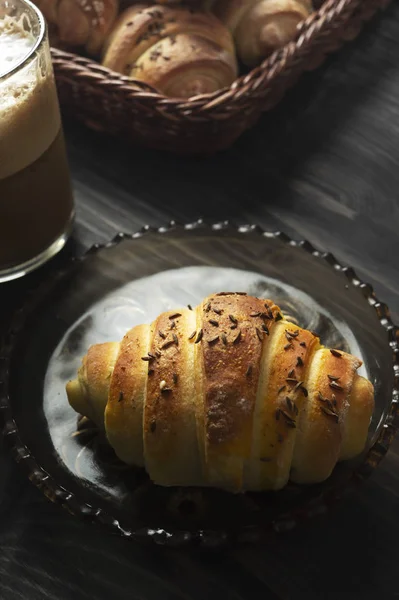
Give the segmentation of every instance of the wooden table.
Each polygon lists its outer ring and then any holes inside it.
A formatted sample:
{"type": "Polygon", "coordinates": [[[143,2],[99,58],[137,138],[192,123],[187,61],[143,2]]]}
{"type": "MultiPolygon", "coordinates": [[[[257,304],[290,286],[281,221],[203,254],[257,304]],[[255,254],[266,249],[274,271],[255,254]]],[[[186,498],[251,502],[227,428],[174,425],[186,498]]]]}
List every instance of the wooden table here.
{"type": "MultiPolygon", "coordinates": [[[[352,265],[390,306],[395,320],[399,323],[399,4],[369,25],[359,39],[329,60],[321,70],[305,76],[277,110],[265,116],[255,129],[245,135],[231,150],[209,159],[184,159],[138,149],[88,131],[72,121],[65,124],[77,206],[77,225],[67,253],[80,253],[94,242],[103,242],[120,230],[133,231],[145,224],[160,225],[171,219],[187,223],[201,217],[211,221],[228,219],[237,224],[256,222],[268,230],[283,229],[296,238],[305,238],[336,255],[342,262],[352,265]]],[[[5,450],[0,453],[0,599],[111,600],[237,599],[370,599],[387,600],[399,597],[399,443],[395,444],[373,477],[356,493],[341,503],[328,517],[321,517],[290,533],[274,537],[261,546],[236,548],[223,555],[191,555],[140,547],[76,520],[46,500],[27,480],[5,450]]],[[[47,267],[23,281],[1,286],[0,296],[2,325],[27,288],[48,275],[63,260],[62,255],[47,267]]]]}

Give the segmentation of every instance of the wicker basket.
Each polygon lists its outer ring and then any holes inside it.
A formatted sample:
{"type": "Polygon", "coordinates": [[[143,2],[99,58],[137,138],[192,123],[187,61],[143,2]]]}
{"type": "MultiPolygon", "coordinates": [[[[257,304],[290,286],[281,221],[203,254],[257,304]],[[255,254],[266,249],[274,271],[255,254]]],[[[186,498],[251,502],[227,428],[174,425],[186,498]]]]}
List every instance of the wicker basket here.
{"type": "Polygon", "coordinates": [[[299,27],[296,39],[281,50],[276,52],[255,69],[239,78],[228,88],[224,88],[212,94],[202,95],[185,100],[166,97],[145,84],[122,76],[78,55],[51,49],[60,98],[63,108],[95,129],[125,137],[150,147],[186,153],[208,153],[228,147],[247,129],[255,123],[262,112],[270,109],[278,103],[287,89],[295,83],[302,72],[316,68],[324,61],[326,55],[338,49],[345,41],[354,39],[360,31],[364,22],[370,19],[378,10],[388,5],[391,0],[328,0],[299,27]]]}

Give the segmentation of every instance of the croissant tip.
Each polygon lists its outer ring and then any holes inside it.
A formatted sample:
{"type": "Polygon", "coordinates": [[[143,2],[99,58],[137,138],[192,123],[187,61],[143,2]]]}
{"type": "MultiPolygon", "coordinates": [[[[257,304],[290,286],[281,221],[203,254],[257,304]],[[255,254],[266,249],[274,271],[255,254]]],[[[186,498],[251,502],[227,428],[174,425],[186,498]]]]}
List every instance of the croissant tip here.
{"type": "Polygon", "coordinates": [[[79,383],[78,379],[72,379],[74,380],[69,380],[66,385],[66,391],[68,399],[68,401],[73,408],[75,408],[74,405],[78,400],[78,404],[82,395],[80,383],[79,383]]]}

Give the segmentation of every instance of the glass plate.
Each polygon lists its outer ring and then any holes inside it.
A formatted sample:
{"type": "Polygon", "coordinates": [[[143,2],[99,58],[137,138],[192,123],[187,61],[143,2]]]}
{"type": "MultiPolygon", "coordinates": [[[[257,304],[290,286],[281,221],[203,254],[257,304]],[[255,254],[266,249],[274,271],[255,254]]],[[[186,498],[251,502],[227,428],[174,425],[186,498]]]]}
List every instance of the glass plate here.
{"type": "Polygon", "coordinates": [[[398,358],[397,329],[392,325],[387,307],[377,300],[370,285],[361,282],[351,268],[341,266],[331,254],[321,253],[307,242],[293,242],[285,234],[264,232],[254,226],[236,229],[225,223],[207,226],[199,222],[182,227],[174,225],[156,230],[146,228],[132,236],[121,234],[105,246],[94,246],[83,258],[73,260],[54,279],[36,290],[16,316],[0,352],[0,403],[5,423],[5,433],[18,460],[26,465],[31,479],[52,500],[57,501],[73,513],[105,524],[113,531],[134,539],[150,539],[160,544],[218,546],[232,540],[256,540],[269,530],[287,530],[304,518],[322,512],[356,482],[368,475],[386,452],[396,430],[398,391],[398,358]],[[74,374],[89,346],[94,343],[120,339],[128,329],[137,324],[152,321],[160,312],[189,304],[196,305],[204,296],[219,291],[244,291],[256,296],[271,298],[300,326],[316,331],[326,345],[352,352],[364,361],[360,372],[374,382],[376,401],[366,452],[354,462],[339,464],[330,478],[321,485],[301,486],[290,484],[281,492],[232,494],[210,489],[194,488],[162,488],[151,483],[143,470],[128,467],[120,462],[91,422],[76,415],[67,402],[65,384],[74,374]]]}

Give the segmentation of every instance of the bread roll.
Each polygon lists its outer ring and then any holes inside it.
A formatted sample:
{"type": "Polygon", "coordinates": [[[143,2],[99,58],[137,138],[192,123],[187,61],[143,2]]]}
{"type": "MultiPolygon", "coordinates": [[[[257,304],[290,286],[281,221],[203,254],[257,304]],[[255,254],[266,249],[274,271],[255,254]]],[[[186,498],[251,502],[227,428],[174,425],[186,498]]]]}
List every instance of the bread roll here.
{"type": "Polygon", "coordinates": [[[352,355],[323,347],[316,335],[284,319],[279,308],[271,301],[240,294],[224,293],[210,296],[193,310],[187,308],[163,313],[150,325],[137,326],[127,332],[121,343],[101,344],[90,348],[75,379],[67,384],[67,395],[72,408],[92,419],[105,430],[108,440],[121,460],[129,464],[145,467],[151,479],[159,485],[210,486],[235,492],[283,489],[289,479],[300,484],[316,483],[328,478],[338,461],[352,458],[363,452],[374,404],[373,385],[356,372],[362,361],[352,355]]]}
{"type": "Polygon", "coordinates": [[[57,47],[68,50],[82,47],[91,55],[95,56],[99,54],[106,38],[117,16],[119,5],[118,0],[34,0],[38,7],[43,13],[47,21],[49,29],[50,43],[57,47]]]}
{"type": "Polygon", "coordinates": [[[154,6],[143,5],[133,5],[121,14],[109,38],[104,51],[102,65],[123,74],[145,82],[166,95],[174,97],[190,97],[198,94],[209,93],[231,84],[237,76],[237,66],[233,41],[230,33],[216,17],[211,14],[182,7],[154,6]]]}
{"type": "Polygon", "coordinates": [[[211,5],[214,13],[230,30],[235,40],[238,56],[243,63],[249,66],[257,65],[265,58],[294,39],[298,24],[309,16],[312,10],[311,0],[215,0],[211,5]]]}

